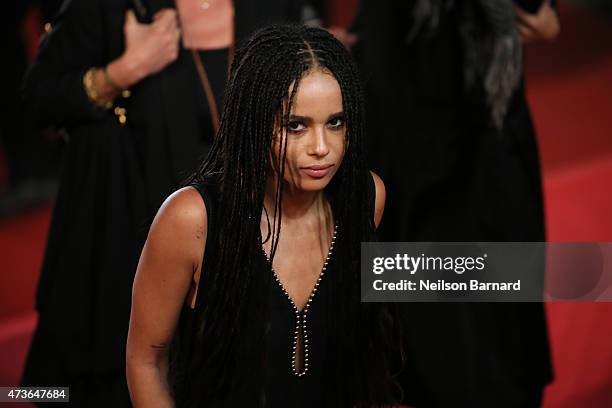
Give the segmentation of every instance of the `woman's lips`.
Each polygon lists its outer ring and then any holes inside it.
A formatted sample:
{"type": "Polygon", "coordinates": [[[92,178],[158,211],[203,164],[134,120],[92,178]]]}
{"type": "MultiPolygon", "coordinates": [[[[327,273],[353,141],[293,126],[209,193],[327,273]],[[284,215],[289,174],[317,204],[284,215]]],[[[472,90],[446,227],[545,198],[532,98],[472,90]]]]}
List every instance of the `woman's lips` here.
{"type": "Polygon", "coordinates": [[[332,164],[328,164],[324,165],[316,165],[305,167],[302,168],[302,171],[311,177],[316,178],[322,178],[326,176],[331,170],[333,166],[332,164]]]}

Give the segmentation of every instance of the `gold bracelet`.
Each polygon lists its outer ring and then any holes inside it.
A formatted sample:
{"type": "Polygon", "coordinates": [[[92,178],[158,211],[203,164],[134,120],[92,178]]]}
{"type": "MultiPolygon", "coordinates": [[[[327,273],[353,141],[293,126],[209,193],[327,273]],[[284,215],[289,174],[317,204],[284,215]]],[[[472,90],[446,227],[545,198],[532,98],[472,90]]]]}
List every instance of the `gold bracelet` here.
{"type": "Polygon", "coordinates": [[[113,106],[113,102],[101,98],[95,85],[94,80],[94,76],[97,68],[90,68],[83,77],[83,82],[86,93],[89,99],[97,106],[105,109],[109,109],[113,106]]]}

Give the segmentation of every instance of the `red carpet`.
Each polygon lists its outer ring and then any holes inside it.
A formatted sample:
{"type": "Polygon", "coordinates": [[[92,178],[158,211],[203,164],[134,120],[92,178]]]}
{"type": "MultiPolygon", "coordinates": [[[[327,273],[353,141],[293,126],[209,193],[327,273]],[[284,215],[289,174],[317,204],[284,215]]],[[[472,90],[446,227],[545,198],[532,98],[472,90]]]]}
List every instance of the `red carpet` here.
{"type": "MultiPolygon", "coordinates": [[[[544,175],[545,199],[549,241],[612,241],[612,40],[612,21],[603,21],[562,4],[562,37],[553,44],[537,44],[528,47],[526,59],[530,103],[538,132],[544,175]]],[[[612,303],[552,303],[547,306],[556,380],[546,391],[544,408],[612,408],[612,303]]],[[[49,210],[28,213],[16,219],[0,222],[0,363],[0,387],[17,384],[35,320],[33,312],[35,287],[49,219],[49,210]]]]}
{"type": "MultiPolygon", "coordinates": [[[[547,308],[555,374],[555,380],[545,394],[545,408],[559,408],[572,407],[601,408],[612,407],[612,303],[548,303],[547,308]]],[[[546,177],[545,184],[549,236],[552,241],[612,241],[612,217],[610,213],[612,206],[612,154],[608,158],[575,166],[566,170],[559,170],[546,177]]]]}
{"type": "Polygon", "coordinates": [[[50,209],[43,209],[29,212],[15,219],[4,220],[0,218],[0,247],[2,251],[0,255],[0,306],[0,321],[27,312],[34,310],[34,289],[37,283],[38,273],[41,266],[50,215],[50,209]]]}
{"type": "MultiPolygon", "coordinates": [[[[549,241],[595,241],[612,242],[612,41],[612,20],[602,20],[561,4],[562,37],[554,44],[535,44],[527,48],[526,62],[529,97],[538,134],[544,175],[545,201],[549,241]]],[[[546,389],[544,408],[612,408],[612,303],[549,303],[547,308],[555,375],[555,381],[546,389]]]]}

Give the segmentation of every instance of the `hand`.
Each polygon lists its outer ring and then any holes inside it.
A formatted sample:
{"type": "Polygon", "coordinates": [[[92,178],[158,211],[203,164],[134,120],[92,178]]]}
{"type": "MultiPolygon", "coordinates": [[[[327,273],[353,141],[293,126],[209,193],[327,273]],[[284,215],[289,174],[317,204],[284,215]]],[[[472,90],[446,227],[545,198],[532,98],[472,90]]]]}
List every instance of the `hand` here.
{"type": "Polygon", "coordinates": [[[125,51],[122,58],[134,75],[133,82],[137,82],[147,76],[159,72],[178,58],[180,33],[177,14],[174,9],[163,9],[156,13],[151,24],[142,24],[138,22],[132,10],[127,11],[124,25],[125,45],[125,51]]]}
{"type": "Polygon", "coordinates": [[[333,35],[349,50],[357,43],[358,39],[357,35],[349,32],[344,28],[340,27],[331,27],[327,30],[333,35]]]}
{"type": "Polygon", "coordinates": [[[552,7],[549,0],[545,0],[540,7],[536,14],[531,14],[515,5],[515,10],[518,26],[518,30],[522,40],[525,44],[539,39],[551,40],[557,37],[560,32],[560,23],[556,12],[552,7]]]}

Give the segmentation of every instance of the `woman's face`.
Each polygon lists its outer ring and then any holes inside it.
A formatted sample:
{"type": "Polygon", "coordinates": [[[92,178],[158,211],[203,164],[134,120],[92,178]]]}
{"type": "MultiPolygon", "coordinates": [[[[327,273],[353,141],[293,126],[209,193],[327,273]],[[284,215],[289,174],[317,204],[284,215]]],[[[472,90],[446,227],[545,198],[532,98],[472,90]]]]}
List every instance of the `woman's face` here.
{"type": "MultiPolygon", "coordinates": [[[[296,189],[304,191],[316,191],[324,189],[328,184],[339,168],[344,156],[346,145],[346,130],[340,86],[334,76],[319,69],[315,69],[302,78],[295,96],[291,114],[286,128],[286,155],[284,179],[290,189],[296,189]]],[[[281,136],[277,131],[273,142],[275,158],[279,155],[281,136]]]]}

